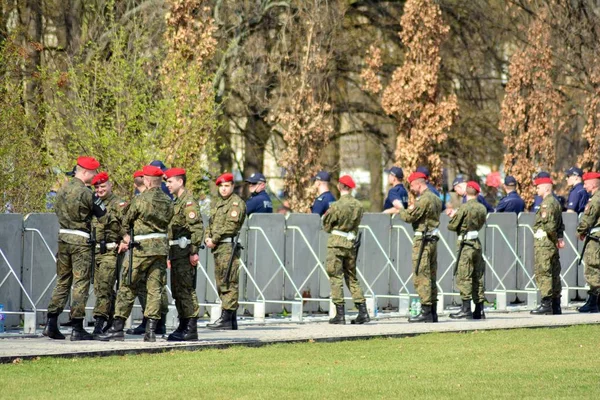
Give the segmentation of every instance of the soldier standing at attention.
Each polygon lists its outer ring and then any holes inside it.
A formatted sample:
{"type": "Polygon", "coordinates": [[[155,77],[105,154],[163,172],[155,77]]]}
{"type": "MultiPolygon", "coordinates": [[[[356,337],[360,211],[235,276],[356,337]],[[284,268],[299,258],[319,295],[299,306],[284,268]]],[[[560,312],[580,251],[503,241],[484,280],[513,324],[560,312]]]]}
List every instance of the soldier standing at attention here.
{"type": "Polygon", "coordinates": [[[169,190],[175,198],[174,209],[174,215],[169,227],[169,243],[170,247],[169,256],[171,268],[171,287],[179,318],[179,327],[167,337],[169,341],[186,341],[198,339],[197,328],[197,322],[199,315],[199,307],[194,282],[196,275],[195,271],[199,259],[198,252],[203,241],[203,224],[198,203],[191,192],[186,189],[186,170],[179,168],[172,168],[165,171],[166,183],[169,190]]]}
{"type": "Polygon", "coordinates": [[[244,222],[246,214],[246,205],[240,197],[234,193],[234,177],[230,172],[217,177],[216,184],[219,190],[219,199],[214,203],[209,220],[209,225],[205,234],[205,243],[214,256],[216,285],[221,302],[222,312],[220,318],[213,323],[207,325],[207,328],[217,330],[237,330],[237,319],[236,314],[238,306],[239,290],[239,258],[240,254],[239,247],[233,252],[234,241],[244,222]],[[228,267],[231,261],[231,269],[227,277],[228,267]]]}
{"type": "Polygon", "coordinates": [[[55,339],[66,339],[59,329],[57,321],[65,306],[69,293],[72,288],[71,318],[73,327],[71,337],[71,341],[86,340],[92,340],[93,336],[83,328],[85,309],[89,294],[91,266],[91,251],[95,251],[89,245],[92,216],[96,216],[103,223],[109,221],[103,201],[85,185],[90,183],[100,165],[98,161],[91,157],[79,157],[73,178],[58,190],[56,197],[55,210],[60,227],[58,239],[57,272],[57,280],[48,309],[48,321],[42,335],[55,339]]]}
{"type": "Polygon", "coordinates": [[[145,281],[147,293],[146,304],[144,315],[147,319],[144,341],[152,342],[156,341],[155,329],[161,318],[161,297],[166,277],[166,269],[168,250],[167,230],[170,222],[173,217],[173,202],[161,189],[163,172],[160,168],[147,165],[143,168],[145,191],[133,199],[122,222],[123,230],[123,239],[119,247],[119,253],[128,250],[130,240],[134,240],[133,259],[131,285],[128,281],[129,260],[124,264],[122,279],[123,283],[117,296],[115,311],[115,321],[103,339],[124,340],[123,330],[125,321],[130,315],[135,299],[137,288],[140,280],[145,281]],[[130,233],[133,227],[135,235],[132,239],[130,233]]]}
{"type": "Polygon", "coordinates": [[[564,229],[561,206],[553,195],[553,183],[549,175],[541,172],[533,183],[537,186],[537,193],[542,200],[536,213],[533,227],[534,235],[534,270],[537,286],[541,293],[542,301],[538,308],[530,312],[535,315],[548,314],[561,314],[560,300],[561,293],[559,249],[564,247],[563,235],[564,229]]]}
{"type": "Polygon", "coordinates": [[[585,277],[589,287],[588,298],[584,306],[577,308],[580,313],[599,313],[599,307],[598,302],[600,291],[600,189],[600,172],[589,172],[583,175],[584,184],[585,188],[592,196],[584,211],[577,229],[580,240],[587,240],[583,256],[585,263],[585,277]]]}
{"type": "Polygon", "coordinates": [[[402,183],[402,179],[404,177],[402,168],[394,166],[384,171],[388,173],[388,184],[393,187],[389,191],[384,203],[384,213],[389,214],[398,214],[399,208],[395,206],[395,201],[398,200],[405,209],[408,205],[408,193],[402,183]]]}
{"type": "Polygon", "coordinates": [[[314,184],[318,192],[318,197],[315,199],[311,208],[311,213],[318,214],[322,217],[329,208],[332,203],[335,202],[335,198],[332,194],[329,189],[329,185],[331,177],[329,173],[325,171],[321,171],[317,173],[314,179],[314,184]]]}
{"type": "Polygon", "coordinates": [[[273,211],[272,201],[266,191],[266,179],[262,173],[254,173],[244,181],[249,184],[250,196],[246,202],[246,215],[250,216],[255,213],[272,213],[273,211]]]}
{"type": "Polygon", "coordinates": [[[501,199],[498,204],[495,211],[498,212],[511,212],[519,214],[525,210],[525,204],[523,200],[520,196],[516,191],[517,183],[516,179],[512,176],[506,176],[504,183],[504,189],[507,195],[501,199]]]}
{"type": "Polygon", "coordinates": [[[458,313],[450,314],[450,318],[457,319],[486,319],[483,311],[484,299],[484,290],[483,283],[484,267],[481,244],[478,237],[479,230],[484,226],[487,213],[485,207],[476,200],[481,190],[479,185],[473,181],[468,181],[466,189],[467,202],[461,205],[458,210],[454,210],[449,213],[450,218],[448,230],[458,232],[458,244],[459,252],[457,260],[457,269],[455,269],[457,276],[457,284],[462,300],[462,308],[458,313]],[[475,312],[471,311],[471,299],[476,305],[475,312]]]}
{"type": "Polygon", "coordinates": [[[105,172],[101,172],[92,179],[92,184],[95,188],[95,192],[105,205],[110,216],[110,222],[105,225],[95,220],[96,236],[96,270],[94,276],[94,293],[96,297],[96,302],[93,312],[95,320],[95,325],[93,333],[94,339],[98,339],[101,334],[110,328],[114,315],[114,304],[116,297],[114,288],[117,276],[117,252],[122,230],[121,224],[123,212],[128,204],[112,193],[112,183],[109,179],[109,175],[105,172]]]}
{"type": "Polygon", "coordinates": [[[437,270],[437,249],[439,218],[442,208],[442,203],[439,197],[435,196],[427,187],[425,173],[415,172],[409,176],[410,190],[417,198],[414,204],[405,209],[401,201],[396,200],[393,205],[399,208],[398,216],[407,223],[411,223],[415,233],[412,252],[413,270],[413,282],[421,301],[422,307],[420,315],[409,318],[409,322],[437,322],[437,286],[436,282],[437,270]]]}
{"type": "Polygon", "coordinates": [[[362,204],[351,196],[351,190],[355,188],[355,183],[350,176],[346,175],[339,178],[338,187],[340,194],[340,199],[332,204],[323,217],[323,229],[330,234],[327,244],[327,255],[326,266],[331,288],[331,299],[336,308],[336,316],[329,320],[329,324],[345,324],[345,312],[343,292],[343,282],[344,278],[359,312],[358,317],[350,323],[355,324],[363,324],[370,321],[363,293],[356,275],[357,239],[358,230],[363,213],[362,204]]]}

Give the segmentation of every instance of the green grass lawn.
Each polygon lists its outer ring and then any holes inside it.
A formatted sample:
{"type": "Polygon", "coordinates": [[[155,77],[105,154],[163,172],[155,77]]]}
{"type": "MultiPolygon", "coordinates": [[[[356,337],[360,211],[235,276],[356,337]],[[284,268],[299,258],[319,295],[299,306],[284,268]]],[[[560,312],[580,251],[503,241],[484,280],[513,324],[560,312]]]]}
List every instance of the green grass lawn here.
{"type": "Polygon", "coordinates": [[[600,398],[600,325],[561,328],[462,333],[437,333],[399,339],[379,339],[330,343],[283,344],[256,348],[237,347],[228,349],[191,352],[170,352],[165,354],[71,359],[47,358],[0,366],[0,398],[129,399],[189,399],[206,398],[229,399],[356,399],[421,398],[509,398],[516,400],[524,398],[600,398]]]}

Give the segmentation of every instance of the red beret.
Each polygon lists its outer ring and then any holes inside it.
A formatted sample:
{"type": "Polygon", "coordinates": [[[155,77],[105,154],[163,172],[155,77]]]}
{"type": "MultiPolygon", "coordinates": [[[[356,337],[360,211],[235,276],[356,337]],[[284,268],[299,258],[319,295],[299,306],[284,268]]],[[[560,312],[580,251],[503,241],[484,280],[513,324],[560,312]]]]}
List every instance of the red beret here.
{"type": "Polygon", "coordinates": [[[415,180],[418,179],[427,179],[427,177],[424,173],[420,172],[412,172],[408,178],[408,182],[411,183],[415,180]]]}
{"type": "Polygon", "coordinates": [[[477,182],[473,181],[468,181],[466,186],[475,189],[479,194],[481,191],[480,185],[477,182]]]}
{"type": "Polygon", "coordinates": [[[583,179],[584,181],[594,179],[600,179],[600,172],[590,172],[592,171],[583,174],[583,179]]]}
{"type": "Polygon", "coordinates": [[[89,170],[95,170],[99,168],[100,167],[100,163],[94,158],[92,157],[82,156],[77,159],[77,165],[78,165],[83,168],[89,170]]]}
{"type": "Polygon", "coordinates": [[[94,186],[107,182],[109,179],[107,172],[103,171],[94,176],[91,183],[94,186]]]}
{"type": "Polygon", "coordinates": [[[164,173],[163,172],[160,168],[154,166],[148,165],[143,167],[142,171],[144,176],[158,177],[162,177],[164,173]]]}
{"type": "Polygon", "coordinates": [[[549,184],[553,184],[553,182],[551,178],[547,177],[542,177],[534,179],[534,185],[549,184]]]}
{"type": "Polygon", "coordinates": [[[134,178],[143,177],[144,175],[143,171],[139,170],[138,170],[134,172],[133,177],[134,178]]]}
{"type": "Polygon", "coordinates": [[[164,172],[165,177],[168,179],[172,177],[184,175],[186,174],[186,170],[181,168],[170,168],[164,172]]]}
{"type": "Polygon", "coordinates": [[[354,189],[356,186],[356,185],[353,179],[348,175],[343,175],[345,176],[341,176],[338,181],[343,184],[350,188],[350,189],[354,189]]]}
{"type": "Polygon", "coordinates": [[[226,182],[232,182],[234,181],[234,177],[232,173],[225,173],[221,175],[216,179],[215,184],[218,186],[226,182]]]}

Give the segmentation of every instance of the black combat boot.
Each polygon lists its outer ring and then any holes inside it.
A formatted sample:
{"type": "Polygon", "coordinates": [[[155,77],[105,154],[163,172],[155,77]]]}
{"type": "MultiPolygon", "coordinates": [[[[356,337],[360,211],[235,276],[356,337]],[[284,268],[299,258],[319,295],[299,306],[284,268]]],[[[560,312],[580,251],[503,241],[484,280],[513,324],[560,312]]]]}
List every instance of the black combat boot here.
{"type": "Polygon", "coordinates": [[[475,305],[475,309],[473,313],[473,319],[478,319],[476,320],[482,319],[486,319],[484,311],[484,302],[480,302],[475,305]]]}
{"type": "Polygon", "coordinates": [[[411,317],[409,318],[408,322],[413,323],[430,323],[434,322],[433,317],[432,310],[432,306],[430,305],[422,305],[421,310],[421,311],[417,316],[411,317]]]}
{"type": "Polygon", "coordinates": [[[370,322],[370,318],[367,310],[366,303],[357,303],[356,306],[358,309],[358,314],[357,318],[351,321],[351,324],[364,324],[370,322]]]}
{"type": "Polygon", "coordinates": [[[104,324],[105,324],[107,320],[105,317],[101,316],[97,316],[96,318],[95,316],[95,321],[94,330],[92,334],[94,340],[101,340],[100,336],[107,331],[104,330],[104,324]]]}
{"type": "Polygon", "coordinates": [[[111,327],[104,335],[99,336],[99,339],[105,341],[110,340],[123,341],[125,336],[123,329],[125,324],[125,319],[119,318],[115,318],[111,327]]]}
{"type": "Polygon", "coordinates": [[[588,292],[588,297],[586,302],[583,306],[578,308],[577,311],[581,313],[597,313],[599,312],[598,301],[599,297],[598,294],[594,294],[590,292],[588,292]]]}
{"type": "Polygon", "coordinates": [[[47,323],[45,328],[43,332],[43,335],[48,337],[52,339],[60,340],[64,340],[65,336],[62,334],[58,328],[58,319],[59,313],[47,313],[47,323]]]}
{"type": "Polygon", "coordinates": [[[183,336],[182,340],[187,341],[194,341],[198,340],[197,325],[197,318],[191,318],[187,319],[187,326],[183,336]]]}
{"type": "Polygon", "coordinates": [[[158,335],[165,335],[166,333],[166,322],[167,314],[161,314],[161,316],[160,320],[158,320],[155,330],[155,333],[158,335]]]}
{"type": "Polygon", "coordinates": [[[433,302],[431,308],[432,318],[432,322],[437,323],[439,319],[438,317],[437,310],[437,302],[433,302]]]}
{"type": "Polygon", "coordinates": [[[557,298],[552,298],[552,314],[555,315],[561,315],[562,313],[560,301],[562,299],[559,297],[557,298]]]}
{"type": "Polygon", "coordinates": [[[127,329],[126,333],[129,335],[141,335],[145,333],[146,329],[147,322],[147,318],[144,316],[141,323],[137,327],[132,329],[132,328],[127,329]]]}
{"type": "Polygon", "coordinates": [[[456,313],[448,315],[453,319],[473,319],[473,316],[471,308],[471,300],[462,300],[462,306],[460,311],[456,313]]]}
{"type": "Polygon", "coordinates": [[[213,330],[233,330],[233,323],[232,318],[235,312],[228,310],[222,309],[222,313],[219,319],[218,319],[213,323],[209,323],[206,327],[213,330]]]}
{"type": "Polygon", "coordinates": [[[148,321],[146,326],[146,330],[144,338],[144,342],[156,342],[156,333],[155,333],[159,320],[148,318],[148,321]]]}
{"type": "Polygon", "coordinates": [[[231,318],[232,326],[232,330],[238,330],[237,312],[237,309],[233,310],[231,310],[232,315],[231,318]]]}
{"type": "Polygon", "coordinates": [[[179,325],[175,331],[170,334],[169,335],[167,339],[169,341],[181,341],[185,340],[183,338],[188,325],[188,318],[181,318],[180,316],[179,321],[179,325]]]}
{"type": "Polygon", "coordinates": [[[73,318],[73,327],[70,339],[72,341],[93,340],[93,335],[92,335],[84,329],[83,324],[84,318],[73,318]]]}
{"type": "Polygon", "coordinates": [[[535,309],[530,312],[530,314],[537,315],[552,315],[552,299],[548,297],[547,298],[543,298],[541,304],[535,309]]]}
{"type": "Polygon", "coordinates": [[[337,304],[335,305],[336,309],[336,315],[333,319],[332,317],[329,321],[329,324],[345,324],[345,308],[344,304],[337,304]]]}

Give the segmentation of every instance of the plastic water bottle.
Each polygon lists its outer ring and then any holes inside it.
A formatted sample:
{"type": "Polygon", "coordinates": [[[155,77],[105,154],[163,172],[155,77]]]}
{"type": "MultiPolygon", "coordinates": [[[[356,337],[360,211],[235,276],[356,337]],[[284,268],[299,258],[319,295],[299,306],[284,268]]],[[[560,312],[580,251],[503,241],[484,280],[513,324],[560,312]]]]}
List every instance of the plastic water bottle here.
{"type": "Polygon", "coordinates": [[[421,304],[420,299],[416,299],[416,311],[415,316],[420,314],[421,312],[421,304]]]}
{"type": "Polygon", "coordinates": [[[411,302],[410,309],[410,314],[413,318],[414,317],[417,315],[417,299],[415,298],[413,298],[411,302]]]}
{"type": "Polygon", "coordinates": [[[4,305],[2,304],[0,304],[0,333],[4,333],[5,331],[5,314],[3,313],[4,309],[4,305]]]}

